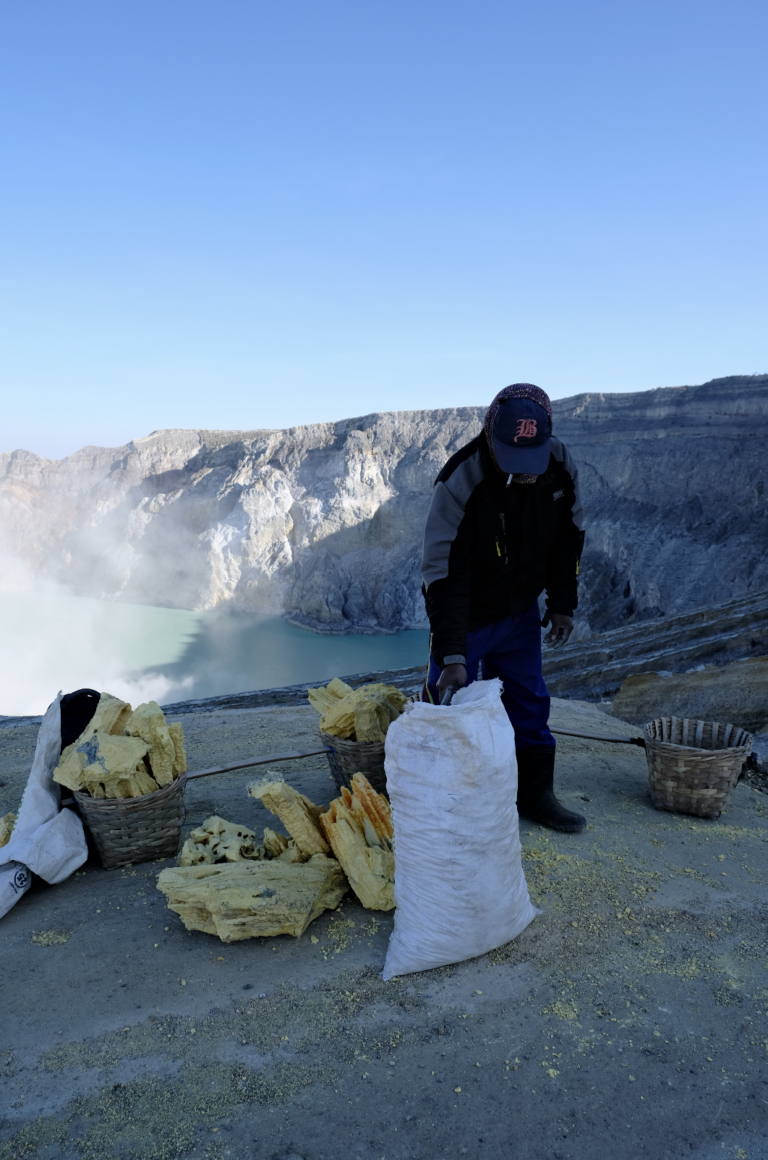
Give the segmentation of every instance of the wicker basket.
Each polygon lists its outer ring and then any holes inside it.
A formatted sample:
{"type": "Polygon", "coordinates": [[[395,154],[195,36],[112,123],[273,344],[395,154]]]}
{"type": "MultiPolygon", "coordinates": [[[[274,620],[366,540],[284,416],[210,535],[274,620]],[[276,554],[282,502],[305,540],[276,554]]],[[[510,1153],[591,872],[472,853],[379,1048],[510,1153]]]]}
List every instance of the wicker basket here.
{"type": "Polygon", "coordinates": [[[75,798],[82,817],[89,827],[102,863],[105,869],[174,856],[178,850],[184,816],[184,792],[186,777],[183,773],[169,785],[153,793],[134,798],[95,799],[86,793],[75,792],[75,798]]]}
{"type": "Polygon", "coordinates": [[[656,809],[690,814],[703,817],[717,818],[725,807],[752,747],[752,735],[735,725],[672,717],[653,719],[644,728],[652,801],[656,809]]]}
{"type": "Polygon", "coordinates": [[[364,774],[375,791],[386,795],[386,778],[384,770],[385,744],[378,742],[365,743],[338,738],[321,731],[321,738],[328,750],[328,758],[335,781],[339,790],[344,786],[351,789],[351,778],[357,772],[364,774]]]}

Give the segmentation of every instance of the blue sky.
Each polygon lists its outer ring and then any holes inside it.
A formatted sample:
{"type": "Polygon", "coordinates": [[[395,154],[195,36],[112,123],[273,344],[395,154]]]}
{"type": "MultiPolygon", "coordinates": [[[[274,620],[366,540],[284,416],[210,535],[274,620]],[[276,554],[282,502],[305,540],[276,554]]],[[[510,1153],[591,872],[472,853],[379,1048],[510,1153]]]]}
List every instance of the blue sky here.
{"type": "Polygon", "coordinates": [[[122,2],[5,4],[0,21],[0,125],[4,177],[0,187],[0,377],[4,402],[0,451],[21,447],[56,458],[87,444],[116,445],[160,427],[252,428],[286,426],[385,410],[485,403],[510,381],[534,381],[558,398],[583,391],[637,390],[766,370],[766,49],[768,9],[764,2],[486,2],[253,2],[174,0],[122,2]]]}

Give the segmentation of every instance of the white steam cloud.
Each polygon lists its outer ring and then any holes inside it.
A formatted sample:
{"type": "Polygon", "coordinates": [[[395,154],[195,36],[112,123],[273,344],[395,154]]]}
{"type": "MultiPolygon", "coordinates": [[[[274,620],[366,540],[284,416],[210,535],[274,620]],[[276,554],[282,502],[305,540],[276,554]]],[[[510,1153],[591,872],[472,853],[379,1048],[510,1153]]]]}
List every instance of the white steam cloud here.
{"type": "Polygon", "coordinates": [[[16,557],[0,556],[0,639],[2,643],[2,663],[0,667],[0,716],[34,715],[43,713],[57,692],[87,687],[111,693],[131,702],[180,700],[189,695],[194,678],[173,679],[152,669],[177,661],[197,631],[198,615],[183,611],[107,602],[74,596],[52,582],[33,580],[27,568],[16,557]]]}

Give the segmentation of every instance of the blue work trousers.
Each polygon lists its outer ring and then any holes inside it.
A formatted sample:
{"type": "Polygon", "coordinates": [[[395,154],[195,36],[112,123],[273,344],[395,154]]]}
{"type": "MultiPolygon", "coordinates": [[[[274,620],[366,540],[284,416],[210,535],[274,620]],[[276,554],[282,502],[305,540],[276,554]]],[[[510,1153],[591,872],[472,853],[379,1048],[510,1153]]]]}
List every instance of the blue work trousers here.
{"type": "MultiPolygon", "coordinates": [[[[548,727],[550,699],[542,674],[541,629],[538,601],[534,601],[525,612],[489,624],[467,635],[467,673],[469,685],[478,679],[479,666],[481,661],[483,679],[501,678],[504,689],[502,701],[515,731],[516,748],[523,749],[538,746],[555,746],[555,740],[548,727]]],[[[428,677],[422,696],[423,700],[439,704],[440,698],[437,688],[440,669],[431,655],[428,677]]]]}

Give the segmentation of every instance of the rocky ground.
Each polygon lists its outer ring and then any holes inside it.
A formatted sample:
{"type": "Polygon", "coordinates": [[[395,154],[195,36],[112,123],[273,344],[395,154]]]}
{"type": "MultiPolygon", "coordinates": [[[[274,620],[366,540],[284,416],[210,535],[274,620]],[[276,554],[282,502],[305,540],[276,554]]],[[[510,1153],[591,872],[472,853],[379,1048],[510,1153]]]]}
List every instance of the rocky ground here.
{"type": "MultiPolygon", "coordinates": [[[[561,739],[558,775],[563,797],[589,815],[589,829],[575,837],[522,824],[525,865],[532,897],[543,911],[519,939],[478,960],[385,983],[379,978],[392,917],[365,911],[350,897],[337,913],[323,915],[299,941],[286,937],[223,945],[210,936],[186,932],[154,886],[161,862],[106,873],[93,861],[60,887],[36,886],[0,923],[2,970],[0,1160],[109,1157],[304,1160],[517,1156],[538,1160],[595,1156],[756,1160],[768,1156],[768,958],[765,889],[768,866],[768,797],[744,782],[736,788],[727,812],[717,823],[653,811],[643,751],[606,743],[561,739]]],[[[318,718],[306,706],[290,705],[194,712],[183,717],[192,769],[315,743],[318,718]]],[[[249,771],[189,783],[186,831],[214,812],[258,829],[272,819],[245,791],[249,771]]],[[[17,806],[31,761],[37,726],[21,722],[0,729],[0,814],[17,806]]],[[[635,730],[583,703],[554,701],[553,725],[616,734],[635,730]]],[[[320,804],[334,796],[326,765],[311,759],[282,766],[287,779],[320,804]]]]}

